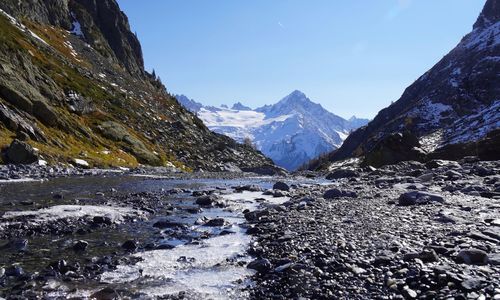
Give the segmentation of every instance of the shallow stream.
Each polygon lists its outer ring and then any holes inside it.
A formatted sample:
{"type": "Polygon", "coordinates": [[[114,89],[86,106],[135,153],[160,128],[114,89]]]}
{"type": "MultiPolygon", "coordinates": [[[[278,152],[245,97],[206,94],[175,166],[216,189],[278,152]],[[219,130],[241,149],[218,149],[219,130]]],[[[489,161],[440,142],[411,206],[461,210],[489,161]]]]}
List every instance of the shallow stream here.
{"type": "MultiPolygon", "coordinates": [[[[144,219],[139,218],[134,222],[125,222],[113,227],[95,228],[89,232],[67,235],[22,237],[28,240],[27,246],[21,251],[16,247],[3,246],[0,261],[0,267],[20,266],[27,272],[35,274],[51,263],[63,259],[70,263],[78,262],[83,265],[93,260],[110,255],[121,255],[132,259],[106,271],[98,278],[67,282],[51,281],[50,286],[41,288],[50,291],[50,296],[79,296],[87,297],[107,286],[117,290],[126,290],[127,294],[142,298],[183,295],[187,299],[240,299],[246,296],[245,287],[251,284],[250,277],[254,272],[245,266],[253,259],[246,254],[247,247],[254,241],[246,232],[243,210],[256,210],[260,205],[284,203],[288,198],[265,196],[260,192],[234,192],[231,187],[252,184],[267,189],[272,188],[272,178],[260,177],[228,180],[216,179],[192,179],[186,180],[129,176],[111,176],[104,177],[61,178],[40,182],[0,183],[0,216],[23,211],[37,211],[47,208],[68,210],[66,206],[95,204],[100,206],[110,193],[124,193],[157,192],[166,194],[173,189],[182,189],[183,192],[167,196],[165,210],[158,210],[144,219]],[[227,204],[225,208],[205,208],[199,211],[191,191],[216,190],[227,204]],[[138,252],[128,254],[121,246],[126,240],[136,240],[140,246],[138,252]],[[166,221],[181,224],[182,228],[157,228],[153,226],[157,221],[166,221]],[[85,252],[74,252],[71,247],[79,240],[87,241],[89,245],[85,252]],[[225,221],[223,226],[205,226],[204,221],[221,217],[225,221]]],[[[0,240],[0,246],[10,244],[13,240],[0,240]]],[[[8,294],[8,287],[1,292],[8,294]]]]}

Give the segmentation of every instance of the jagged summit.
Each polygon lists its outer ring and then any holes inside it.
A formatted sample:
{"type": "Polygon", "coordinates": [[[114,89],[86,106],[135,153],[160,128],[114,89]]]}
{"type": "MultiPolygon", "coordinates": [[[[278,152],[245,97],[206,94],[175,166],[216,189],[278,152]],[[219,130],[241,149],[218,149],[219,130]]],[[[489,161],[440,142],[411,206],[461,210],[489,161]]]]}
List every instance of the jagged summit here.
{"type": "Polygon", "coordinates": [[[482,11],[475,24],[474,25],[474,29],[481,27],[483,28],[491,25],[494,23],[498,22],[500,19],[500,0],[487,0],[487,1],[482,11]]]}
{"type": "Polygon", "coordinates": [[[238,102],[232,105],[231,109],[236,110],[246,111],[253,110],[250,107],[246,106],[240,102],[238,102]]]}
{"type": "Polygon", "coordinates": [[[280,115],[297,113],[302,114],[324,114],[326,111],[320,104],[312,102],[304,93],[298,90],[295,90],[275,104],[271,105],[266,105],[255,110],[257,111],[265,113],[267,117],[272,117],[280,115]]]}
{"type": "Polygon", "coordinates": [[[120,9],[118,3],[114,0],[32,0],[28,1],[8,0],[2,0],[0,7],[9,14],[17,18],[27,19],[37,23],[51,25],[69,31],[74,31],[76,26],[81,33],[80,37],[105,57],[112,62],[119,63],[132,74],[144,76],[144,64],[142,50],[139,40],[130,30],[128,18],[120,9]]]}

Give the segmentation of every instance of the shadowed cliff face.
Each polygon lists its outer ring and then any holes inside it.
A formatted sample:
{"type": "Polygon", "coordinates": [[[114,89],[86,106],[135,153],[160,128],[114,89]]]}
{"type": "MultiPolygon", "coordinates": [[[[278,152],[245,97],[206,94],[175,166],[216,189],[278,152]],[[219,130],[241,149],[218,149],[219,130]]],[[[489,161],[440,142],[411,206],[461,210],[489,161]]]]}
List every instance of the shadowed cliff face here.
{"type": "Polygon", "coordinates": [[[141,46],[136,36],[131,32],[127,17],[120,9],[115,0],[30,0],[26,1],[10,0],[5,0],[0,3],[0,8],[16,18],[28,19],[37,23],[48,24],[70,31],[75,29],[75,25],[80,26],[85,41],[111,61],[119,63],[132,74],[142,76],[144,75],[144,65],[141,46]]]}
{"type": "MultiPolygon", "coordinates": [[[[339,150],[329,155],[329,161],[341,160],[351,157],[370,155],[373,151],[384,151],[384,140],[395,133],[410,133],[419,140],[419,146],[432,157],[434,152],[445,157],[451,153],[442,150],[452,147],[453,153],[458,148],[451,145],[461,145],[462,153],[454,153],[451,157],[457,158],[469,155],[482,155],[481,150],[477,147],[482,139],[497,139],[486,144],[491,145],[498,144],[498,134],[491,134],[488,138],[488,133],[498,130],[500,119],[498,112],[500,97],[500,67],[498,60],[500,53],[500,0],[488,0],[471,33],[465,36],[457,46],[431,69],[405,90],[401,98],[390,106],[381,110],[369,124],[350,135],[339,150]]],[[[378,162],[379,165],[386,162],[378,162]]]]}
{"type": "MultiPolygon", "coordinates": [[[[135,166],[142,164],[214,171],[228,171],[249,170],[271,172],[276,171],[271,161],[250,147],[238,144],[229,138],[210,132],[197,117],[182,108],[176,100],[167,93],[166,89],[159,79],[145,71],[140,43],[130,29],[128,21],[115,0],[2,0],[0,4],[0,89],[0,147],[5,148],[15,139],[25,141],[28,145],[16,142],[17,148],[26,150],[27,157],[33,157],[33,148],[37,148],[39,158],[52,162],[70,162],[85,160],[92,166],[135,166]]],[[[21,161],[18,157],[9,157],[9,151],[3,151],[2,162],[21,161]]]]}
{"type": "Polygon", "coordinates": [[[475,24],[474,25],[474,29],[478,28],[479,27],[486,27],[496,22],[500,19],[500,1],[498,0],[488,0],[485,5],[482,11],[475,24]]]}

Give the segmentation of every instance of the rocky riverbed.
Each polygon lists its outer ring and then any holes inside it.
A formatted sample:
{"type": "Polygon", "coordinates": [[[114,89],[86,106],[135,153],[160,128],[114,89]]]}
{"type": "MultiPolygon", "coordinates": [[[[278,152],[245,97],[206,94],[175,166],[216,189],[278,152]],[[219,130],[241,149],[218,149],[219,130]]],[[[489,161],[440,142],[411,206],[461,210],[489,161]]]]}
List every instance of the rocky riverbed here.
{"type": "Polygon", "coordinates": [[[460,162],[434,161],[428,163],[406,162],[377,169],[338,169],[327,175],[332,184],[297,188],[291,191],[292,198],[289,202],[254,213],[247,217],[256,240],[248,252],[257,257],[253,267],[260,272],[254,277],[256,283],[251,298],[282,299],[470,299],[500,299],[500,162],[480,162],[469,159],[460,162]]]}
{"type": "Polygon", "coordinates": [[[46,167],[4,167],[0,172],[8,177],[0,186],[0,296],[9,299],[123,298],[200,299],[437,299],[494,299],[500,296],[500,162],[483,162],[468,158],[462,161],[405,162],[380,168],[361,168],[353,161],[334,166],[328,174],[304,174],[278,178],[226,173],[192,175],[157,169],[119,170],[51,170],[46,167]]]}

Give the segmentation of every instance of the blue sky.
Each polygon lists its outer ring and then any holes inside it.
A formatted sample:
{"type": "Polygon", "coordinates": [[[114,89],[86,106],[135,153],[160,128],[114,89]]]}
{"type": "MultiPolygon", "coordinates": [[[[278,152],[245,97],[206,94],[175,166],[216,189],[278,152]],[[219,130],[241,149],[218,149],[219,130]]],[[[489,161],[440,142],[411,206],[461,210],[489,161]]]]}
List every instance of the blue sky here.
{"type": "Polygon", "coordinates": [[[155,69],[161,77],[169,92],[184,94],[202,103],[211,105],[230,104],[240,101],[252,107],[274,103],[297,88],[332,112],[344,117],[356,116],[372,118],[380,110],[399,98],[405,88],[431,67],[459,42],[471,29],[484,4],[483,0],[242,0],[118,0],[122,9],[129,17],[132,29],[136,31],[142,44],[147,70],[155,69]]]}

